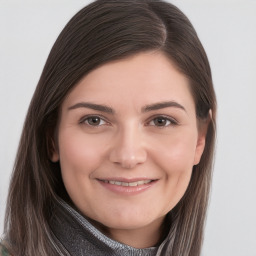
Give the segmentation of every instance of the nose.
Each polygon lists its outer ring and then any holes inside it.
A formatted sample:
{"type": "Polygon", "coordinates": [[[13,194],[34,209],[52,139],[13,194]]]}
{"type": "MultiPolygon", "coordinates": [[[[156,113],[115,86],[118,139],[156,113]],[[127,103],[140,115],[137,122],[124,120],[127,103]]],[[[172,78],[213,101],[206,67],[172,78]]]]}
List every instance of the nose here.
{"type": "Polygon", "coordinates": [[[110,154],[110,161],[126,169],[131,169],[145,162],[147,158],[147,153],[145,147],[145,143],[143,139],[143,134],[138,130],[140,129],[133,128],[129,127],[131,128],[124,129],[121,131],[119,131],[114,140],[113,146],[112,146],[110,154]]]}

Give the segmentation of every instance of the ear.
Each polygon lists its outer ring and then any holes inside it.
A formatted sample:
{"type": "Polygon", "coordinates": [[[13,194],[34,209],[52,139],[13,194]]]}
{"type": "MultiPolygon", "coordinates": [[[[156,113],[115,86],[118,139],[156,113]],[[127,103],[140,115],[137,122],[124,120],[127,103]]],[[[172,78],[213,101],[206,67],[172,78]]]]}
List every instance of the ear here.
{"type": "Polygon", "coordinates": [[[55,152],[53,152],[51,159],[52,162],[58,162],[59,160],[59,154],[56,150],[55,152]]]}
{"type": "Polygon", "coordinates": [[[209,110],[209,113],[207,118],[203,120],[199,120],[198,123],[198,135],[196,149],[194,159],[194,165],[195,165],[199,164],[200,160],[205,148],[206,138],[207,134],[208,126],[210,122],[212,117],[211,110],[209,110]]]}
{"type": "Polygon", "coordinates": [[[58,148],[55,141],[54,142],[53,138],[49,138],[48,141],[48,151],[49,157],[52,162],[58,162],[59,160],[59,155],[58,148]]]}

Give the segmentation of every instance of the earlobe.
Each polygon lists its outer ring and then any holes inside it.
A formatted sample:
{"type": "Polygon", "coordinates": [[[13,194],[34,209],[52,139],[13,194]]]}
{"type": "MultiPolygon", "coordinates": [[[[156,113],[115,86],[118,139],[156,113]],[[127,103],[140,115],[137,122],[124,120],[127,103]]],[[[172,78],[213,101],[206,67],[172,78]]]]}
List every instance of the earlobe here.
{"type": "Polygon", "coordinates": [[[200,135],[200,133],[197,141],[197,142],[195,154],[194,159],[194,165],[200,164],[199,163],[204,150],[205,146],[205,141],[206,135],[204,136],[205,135],[200,135]]]}
{"type": "Polygon", "coordinates": [[[52,162],[58,162],[59,160],[59,153],[57,149],[56,144],[52,138],[51,137],[48,141],[48,149],[49,157],[52,162]]]}
{"type": "Polygon", "coordinates": [[[51,161],[54,162],[58,162],[59,160],[59,154],[56,152],[54,152],[51,157],[51,161]]]}
{"type": "Polygon", "coordinates": [[[198,126],[198,136],[196,148],[194,160],[194,165],[195,165],[199,164],[200,160],[205,148],[206,138],[207,134],[208,126],[210,122],[212,117],[211,110],[209,110],[209,113],[207,119],[203,120],[200,120],[198,126]]]}

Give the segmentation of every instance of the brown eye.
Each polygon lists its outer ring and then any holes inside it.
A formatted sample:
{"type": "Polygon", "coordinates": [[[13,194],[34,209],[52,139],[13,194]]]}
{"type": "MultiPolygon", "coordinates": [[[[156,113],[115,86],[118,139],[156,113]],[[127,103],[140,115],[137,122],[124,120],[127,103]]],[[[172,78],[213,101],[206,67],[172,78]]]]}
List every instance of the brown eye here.
{"type": "Polygon", "coordinates": [[[173,125],[176,125],[177,123],[176,121],[170,118],[168,118],[163,116],[159,116],[153,119],[148,123],[150,126],[165,127],[173,125]]]}
{"type": "Polygon", "coordinates": [[[170,121],[167,119],[162,117],[158,117],[154,119],[153,118],[154,125],[159,126],[165,126],[170,124],[170,121]]]}
{"type": "Polygon", "coordinates": [[[106,123],[103,119],[98,116],[90,116],[83,120],[83,124],[84,123],[91,126],[100,126],[106,124],[106,123]]]}

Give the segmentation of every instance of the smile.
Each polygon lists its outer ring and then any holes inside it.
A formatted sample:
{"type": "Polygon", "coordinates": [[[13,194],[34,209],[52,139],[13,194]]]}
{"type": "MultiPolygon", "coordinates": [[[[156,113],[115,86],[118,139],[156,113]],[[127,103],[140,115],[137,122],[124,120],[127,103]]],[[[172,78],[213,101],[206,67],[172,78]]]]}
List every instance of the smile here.
{"type": "Polygon", "coordinates": [[[142,179],[144,178],[131,179],[115,178],[117,179],[111,178],[109,179],[97,179],[99,183],[100,184],[106,189],[117,194],[122,195],[136,195],[148,190],[154,186],[159,180],[153,179],[142,179]]]}
{"type": "Polygon", "coordinates": [[[103,180],[104,183],[109,183],[113,185],[121,186],[130,187],[134,187],[142,185],[147,184],[153,181],[154,180],[142,180],[134,182],[124,182],[120,181],[108,180],[110,181],[106,180],[103,180]]]}

